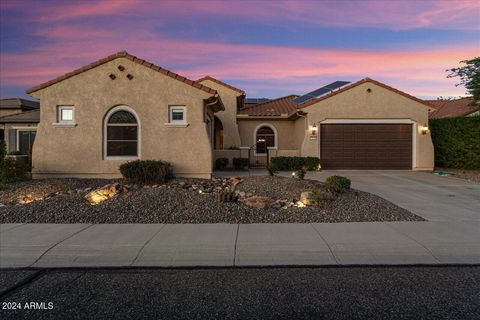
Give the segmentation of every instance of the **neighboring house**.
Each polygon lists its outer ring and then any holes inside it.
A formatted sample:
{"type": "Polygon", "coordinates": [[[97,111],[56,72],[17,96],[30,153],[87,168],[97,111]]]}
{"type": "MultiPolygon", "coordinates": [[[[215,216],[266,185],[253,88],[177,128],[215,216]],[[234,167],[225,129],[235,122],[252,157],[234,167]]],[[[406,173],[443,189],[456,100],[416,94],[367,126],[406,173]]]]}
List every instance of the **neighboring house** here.
{"type": "Polygon", "coordinates": [[[480,115],[480,107],[471,107],[472,97],[466,97],[464,98],[449,100],[440,99],[436,100],[424,100],[434,108],[429,116],[431,119],[452,117],[465,116],[469,116],[480,115]]]}
{"type": "Polygon", "coordinates": [[[355,83],[335,82],[336,88],[327,86],[301,97],[293,95],[254,104],[245,104],[245,91],[208,76],[194,82],[122,51],[31,89],[26,92],[40,100],[42,112],[33,154],[33,177],[55,176],[110,177],[119,175],[118,167],[122,162],[135,159],[159,159],[171,162],[177,176],[211,177],[215,158],[223,157],[241,157],[254,157],[254,160],[276,156],[320,156],[322,168],[351,169],[390,169],[429,170],[433,168],[433,148],[428,130],[428,111],[432,108],[423,101],[371,79],[366,78],[355,83]]]}
{"type": "Polygon", "coordinates": [[[8,99],[0,99],[0,140],[5,140],[7,149],[7,152],[19,152],[23,154],[31,154],[32,148],[36,133],[36,128],[40,118],[39,111],[39,102],[16,98],[12,98],[8,99]]]}

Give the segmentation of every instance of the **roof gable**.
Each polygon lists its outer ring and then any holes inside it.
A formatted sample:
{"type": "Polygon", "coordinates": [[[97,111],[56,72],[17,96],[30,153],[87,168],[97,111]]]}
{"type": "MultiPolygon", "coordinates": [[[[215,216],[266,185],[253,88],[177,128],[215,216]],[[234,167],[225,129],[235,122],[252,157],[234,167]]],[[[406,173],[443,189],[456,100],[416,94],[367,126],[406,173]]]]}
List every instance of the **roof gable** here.
{"type": "Polygon", "coordinates": [[[310,100],[298,106],[299,109],[305,108],[318,102],[339,94],[365,83],[372,83],[378,86],[395,93],[403,96],[409,99],[413,100],[426,106],[430,108],[433,107],[423,100],[410,95],[404,92],[387,85],[380,82],[367,77],[363,79],[353,83],[345,86],[337,90],[325,95],[315,99],[310,100]]]}
{"type": "Polygon", "coordinates": [[[217,94],[216,90],[210,88],[194,81],[153,64],[142,59],[140,59],[130,54],[125,51],[122,51],[117,53],[96,61],[78,69],[46,82],[28,89],[26,92],[28,94],[38,91],[57,83],[89,70],[118,58],[126,58],[134,62],[182,82],[204,91],[210,94],[217,94]]]}
{"type": "Polygon", "coordinates": [[[244,91],[240,89],[230,85],[224,82],[207,75],[207,76],[201,78],[195,81],[198,83],[200,83],[204,81],[208,81],[208,80],[216,83],[232,90],[242,94],[245,95],[245,93],[244,91]]]}

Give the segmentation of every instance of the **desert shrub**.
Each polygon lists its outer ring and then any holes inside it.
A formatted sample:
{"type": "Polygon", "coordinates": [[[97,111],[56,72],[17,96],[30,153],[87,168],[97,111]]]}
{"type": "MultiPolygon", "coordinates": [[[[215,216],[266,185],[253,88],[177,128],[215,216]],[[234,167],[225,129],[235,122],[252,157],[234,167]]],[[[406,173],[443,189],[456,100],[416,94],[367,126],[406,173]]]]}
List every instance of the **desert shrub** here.
{"type": "Polygon", "coordinates": [[[270,163],[266,168],[270,176],[274,176],[279,170],[278,171],[278,166],[276,164],[270,163]]]}
{"type": "Polygon", "coordinates": [[[226,168],[228,164],[229,161],[228,158],[217,158],[215,162],[215,168],[218,170],[222,170],[226,168]]]}
{"type": "Polygon", "coordinates": [[[0,185],[5,185],[3,184],[29,180],[29,168],[27,164],[22,161],[17,161],[11,158],[5,158],[0,164],[0,185]]]}
{"type": "Polygon", "coordinates": [[[435,151],[435,165],[441,167],[467,169],[480,169],[480,116],[473,116],[469,117],[460,117],[436,119],[430,120],[430,127],[432,139],[435,151]]]}
{"type": "Polygon", "coordinates": [[[243,169],[247,167],[248,167],[249,163],[249,159],[247,158],[233,158],[233,165],[235,169],[243,169]]]}
{"type": "Polygon", "coordinates": [[[320,159],[316,157],[273,157],[270,162],[278,167],[278,170],[299,170],[303,168],[310,171],[317,170],[320,163],[320,159]]]}
{"type": "Polygon", "coordinates": [[[173,169],[170,163],[162,161],[156,160],[137,160],[122,164],[120,167],[120,171],[123,177],[130,183],[149,184],[164,183],[173,178],[174,178],[173,169]]]}
{"type": "Polygon", "coordinates": [[[296,171],[295,172],[295,177],[301,180],[304,180],[305,174],[306,176],[306,172],[305,168],[302,168],[296,171]]]}
{"type": "Polygon", "coordinates": [[[346,193],[350,188],[351,184],[351,180],[347,178],[342,176],[338,176],[334,175],[327,178],[325,182],[325,186],[328,192],[335,193],[335,194],[346,193]]]}

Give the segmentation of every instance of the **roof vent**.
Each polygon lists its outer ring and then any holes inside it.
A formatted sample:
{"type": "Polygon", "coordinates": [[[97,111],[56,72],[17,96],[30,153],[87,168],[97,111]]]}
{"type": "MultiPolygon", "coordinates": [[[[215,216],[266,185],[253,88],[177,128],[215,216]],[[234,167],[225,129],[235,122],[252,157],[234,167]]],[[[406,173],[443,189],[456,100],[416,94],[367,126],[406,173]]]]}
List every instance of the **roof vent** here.
{"type": "Polygon", "coordinates": [[[125,67],[121,65],[119,65],[118,67],[118,71],[119,70],[123,72],[125,69],[125,67]]]}
{"type": "Polygon", "coordinates": [[[111,80],[115,80],[116,78],[116,76],[115,75],[111,73],[109,76],[111,80]]]}
{"type": "Polygon", "coordinates": [[[126,77],[130,80],[134,79],[133,78],[133,75],[129,74],[128,73],[126,77]]]}

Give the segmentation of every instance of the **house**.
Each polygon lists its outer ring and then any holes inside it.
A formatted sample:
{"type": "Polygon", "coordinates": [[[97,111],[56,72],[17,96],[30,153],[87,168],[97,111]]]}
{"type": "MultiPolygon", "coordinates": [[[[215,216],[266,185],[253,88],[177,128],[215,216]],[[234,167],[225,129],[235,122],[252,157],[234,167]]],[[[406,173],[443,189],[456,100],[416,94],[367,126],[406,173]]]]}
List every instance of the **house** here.
{"type": "Polygon", "coordinates": [[[36,128],[40,117],[39,106],[39,102],[16,98],[0,99],[0,140],[5,140],[7,149],[7,152],[19,152],[23,154],[30,154],[31,152],[36,133],[36,128]]]}
{"type": "Polygon", "coordinates": [[[469,116],[480,115],[480,106],[474,107],[471,106],[472,100],[471,96],[458,99],[450,100],[446,99],[430,100],[425,101],[434,108],[430,114],[430,118],[432,119],[463,116],[469,116]]]}
{"type": "Polygon", "coordinates": [[[431,170],[433,166],[433,148],[428,129],[428,113],[431,106],[421,100],[374,80],[368,78],[352,83],[339,81],[303,96],[292,95],[275,99],[245,103],[245,91],[209,76],[193,81],[122,51],[30,89],[26,93],[40,100],[41,110],[33,156],[33,177],[53,176],[106,177],[117,176],[119,164],[136,159],[159,159],[171,162],[178,176],[211,177],[215,158],[228,157],[231,165],[233,157],[248,157],[253,164],[266,164],[272,156],[320,156],[322,169],[390,169],[431,170]]]}

